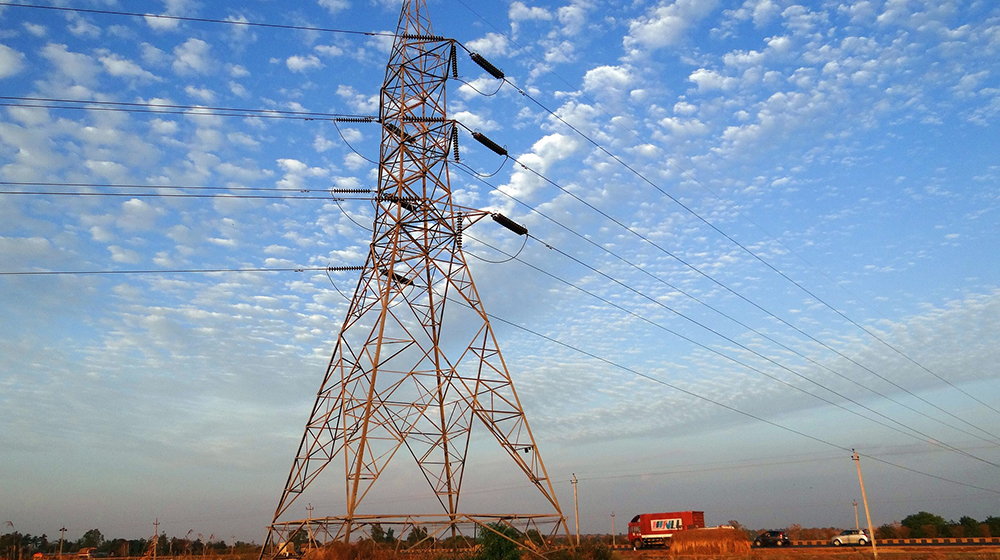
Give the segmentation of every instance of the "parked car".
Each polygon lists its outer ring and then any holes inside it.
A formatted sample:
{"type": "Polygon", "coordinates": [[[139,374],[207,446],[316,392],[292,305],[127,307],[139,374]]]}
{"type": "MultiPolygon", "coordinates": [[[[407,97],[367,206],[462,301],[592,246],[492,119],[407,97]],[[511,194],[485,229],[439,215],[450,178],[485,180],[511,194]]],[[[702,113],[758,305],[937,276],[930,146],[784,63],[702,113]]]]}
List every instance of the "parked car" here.
{"type": "Polygon", "coordinates": [[[790,546],[791,542],[784,531],[776,530],[771,530],[760,533],[753,541],[753,546],[756,547],[775,546],[779,547],[790,546]]]}
{"type": "Polygon", "coordinates": [[[834,536],[831,540],[831,544],[835,546],[850,545],[859,545],[863,546],[871,544],[871,539],[866,530],[854,529],[843,530],[839,535],[834,536]]]}

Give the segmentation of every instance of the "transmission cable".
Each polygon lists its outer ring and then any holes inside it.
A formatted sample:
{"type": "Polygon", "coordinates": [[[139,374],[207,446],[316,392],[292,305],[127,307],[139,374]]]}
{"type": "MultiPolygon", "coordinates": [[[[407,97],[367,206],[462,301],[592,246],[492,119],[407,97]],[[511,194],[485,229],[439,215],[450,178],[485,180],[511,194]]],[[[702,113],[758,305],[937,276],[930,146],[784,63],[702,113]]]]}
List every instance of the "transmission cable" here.
{"type": "Polygon", "coordinates": [[[71,271],[67,270],[55,271],[0,271],[0,276],[52,276],[75,275],[120,275],[143,274],[168,274],[191,273],[260,272],[295,272],[318,271],[336,272],[362,270],[362,266],[330,266],[324,267],[250,268],[226,268],[204,269],[158,269],[136,270],[83,270],[71,271]]]}
{"type": "MultiPolygon", "coordinates": [[[[492,320],[502,323],[547,341],[631,374],[635,376],[672,389],[697,399],[717,406],[737,414],[833,448],[847,452],[853,452],[855,448],[843,446],[740,409],[676,385],[652,375],[614,361],[579,347],[544,334],[487,312],[483,313],[492,320]]],[[[913,473],[991,493],[1000,494],[1000,490],[976,485],[925,472],[893,463],[872,455],[860,454],[863,456],[884,464],[913,473]]],[[[473,308],[464,301],[449,296],[449,300],[471,309],[473,308]]]]}
{"type": "MultiPolygon", "coordinates": [[[[762,370],[740,359],[731,356],[637,313],[526,261],[516,258],[522,264],[534,270],[638,319],[696,346],[809,396],[849,413],[897,432],[941,447],[995,467],[1000,468],[1000,464],[982,458],[958,448],[942,442],[931,436],[862,404],[857,401],[819,383],[719,332],[681,313],[661,304],[667,310],[772,364],[876,415],[905,428],[908,432],[850,409],[834,401],[808,391],[762,370]]],[[[654,303],[659,303],[653,298],[625,285],[529,234],[528,235],[549,249],[553,250],[598,273],[654,303]]],[[[503,250],[476,239],[481,243],[490,247],[499,252],[507,254],[503,250]]]]}
{"type": "MultiPolygon", "coordinates": [[[[284,195],[216,194],[215,195],[203,194],[168,193],[128,192],[97,192],[65,191],[0,191],[0,195],[22,195],[55,196],[107,197],[156,198],[189,198],[212,199],[252,199],[309,200],[330,200],[330,196],[308,195],[300,196],[284,195]]],[[[371,200],[371,197],[337,197],[341,200],[371,200]]]]}
{"type": "MultiPolygon", "coordinates": [[[[721,316],[769,341],[783,349],[851,383],[858,382],[824,364],[781,342],[693,295],[663,279],[646,269],[634,263],[574,230],[552,217],[522,201],[516,197],[499,189],[493,185],[468,171],[466,171],[489,187],[567,231],[571,234],[592,245],[605,253],[700,304],[721,316]]],[[[870,392],[923,417],[974,438],[993,444],[1000,443],[999,439],[988,439],[928,414],[873,388],[865,387],[870,392]]],[[[567,257],[602,275],[606,275],[576,258],[567,255],[567,257]]],[[[660,302],[642,293],[642,296],[662,306],[660,302]]],[[[630,287],[622,284],[625,288],[635,291],[630,287]]],[[[979,428],[975,427],[988,435],[992,435],[979,428]]],[[[545,244],[550,250],[554,248],[545,244]]],[[[675,313],[672,309],[666,308],[675,313]]],[[[617,283],[622,283],[613,279],[617,283]]]]}
{"type": "Polygon", "coordinates": [[[994,442],[998,440],[997,436],[965,420],[907,389],[830,346],[786,320],[771,312],[662,246],[594,205],[518,159],[509,155],[505,149],[501,148],[493,141],[478,139],[498,155],[512,160],[527,171],[566,194],[668,256],[766,314],[832,352],[838,355],[904,392],[945,414],[972,428],[988,435],[994,442]]]}
{"type": "MultiPolygon", "coordinates": [[[[523,96],[529,99],[540,108],[572,130],[619,164],[648,184],[702,222],[768,268],[826,307],[894,352],[951,387],[1000,415],[1000,410],[979,399],[915,360],[907,354],[831,305],[825,300],[777,268],[762,257],[738,241],[668,192],[578,128],[574,126],[510,80],[498,69],[462,44],[458,43],[470,56],[479,65],[496,78],[508,84],[523,96]]],[[[917,397],[929,404],[927,400],[917,397]]]]}
{"type": "Polygon", "coordinates": [[[64,182],[0,181],[0,185],[15,186],[63,187],[68,188],[74,187],[87,188],[110,188],[114,189],[131,188],[140,188],[174,190],[242,191],[288,192],[305,193],[320,192],[342,194],[362,194],[371,193],[373,189],[357,188],[342,188],[334,187],[327,189],[320,189],[277,187],[233,187],[194,185],[142,184],[134,183],[96,183],[64,182]]]}
{"type": "Polygon", "coordinates": [[[658,185],[610,151],[544,105],[528,93],[505,78],[504,81],[530,100],[585,139],[601,151],[658,191],[683,209],[769,269],[836,314],[909,362],[992,411],[1000,415],[1000,410],[955,385],[950,381],[918,362],[906,353],[856,321],[812,291],[780,270],[758,254],[744,245],[658,185]]]}
{"type": "Polygon", "coordinates": [[[188,117],[209,116],[289,120],[360,123],[378,123],[378,117],[367,115],[361,115],[282,110],[230,108],[166,104],[95,101],[64,99],[0,97],[9,100],[13,99],[36,100],[29,102],[6,101],[0,102],[0,106],[43,109],[61,109],[110,112],[183,115],[188,117]]]}
{"type": "MultiPolygon", "coordinates": [[[[372,36],[397,37],[395,32],[371,32],[310,26],[246,21],[226,19],[228,20],[171,15],[129,12],[121,11],[50,6],[4,1],[0,1],[0,6],[49,10],[80,13],[134,17],[203,23],[209,23],[278,29],[283,29],[372,36]]],[[[444,37],[428,36],[425,38],[443,40],[444,37]]]]}

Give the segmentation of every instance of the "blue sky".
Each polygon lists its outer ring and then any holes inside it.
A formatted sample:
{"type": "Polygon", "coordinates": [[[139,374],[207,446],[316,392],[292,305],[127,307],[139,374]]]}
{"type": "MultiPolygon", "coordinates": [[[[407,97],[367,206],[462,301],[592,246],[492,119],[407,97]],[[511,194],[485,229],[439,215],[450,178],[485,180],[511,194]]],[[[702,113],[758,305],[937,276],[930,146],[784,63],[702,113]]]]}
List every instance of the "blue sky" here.
{"type": "MultiPolygon", "coordinates": [[[[428,1],[434,29],[503,68],[510,83],[502,86],[463,55],[448,94],[450,116],[506,147],[516,161],[504,161],[463,133],[451,183],[456,203],[503,212],[531,230],[527,243],[487,220],[475,225],[464,242],[476,281],[566,514],[572,513],[571,475],[579,477],[581,530],[597,533],[642,511],[701,509],[711,524],[737,520],[750,527],[851,526],[858,484],[849,449],[859,449],[876,525],[925,509],[949,518],[998,516],[1000,445],[1000,242],[1000,8],[988,1],[776,1],[498,2],[428,1]]],[[[368,0],[248,1],[38,0],[66,10],[0,6],[0,199],[0,272],[286,268],[361,265],[369,237],[370,201],[326,199],[328,189],[373,187],[380,132],[375,124],[220,114],[205,107],[374,115],[391,38],[301,28],[386,32],[395,28],[400,2],[368,0]],[[292,29],[79,12],[79,8],[285,25],[292,29]],[[214,198],[146,197],[141,193],[219,195],[214,198]],[[30,98],[133,104],[91,106],[30,98]],[[227,189],[144,189],[123,184],[227,189]],[[171,113],[145,112],[153,105],[178,105],[171,113]],[[246,193],[290,198],[235,198],[246,193]]],[[[346,308],[357,272],[297,272],[0,276],[0,449],[0,513],[22,531],[75,538],[94,526],[110,536],[146,536],[157,517],[169,535],[197,532],[260,542],[277,500],[346,308]]],[[[480,434],[470,453],[469,510],[514,510],[524,503],[502,453],[480,434]]],[[[404,470],[386,478],[382,508],[402,507],[414,482],[404,470]]],[[[331,479],[311,499],[317,515],[339,513],[338,484],[331,479]]]]}

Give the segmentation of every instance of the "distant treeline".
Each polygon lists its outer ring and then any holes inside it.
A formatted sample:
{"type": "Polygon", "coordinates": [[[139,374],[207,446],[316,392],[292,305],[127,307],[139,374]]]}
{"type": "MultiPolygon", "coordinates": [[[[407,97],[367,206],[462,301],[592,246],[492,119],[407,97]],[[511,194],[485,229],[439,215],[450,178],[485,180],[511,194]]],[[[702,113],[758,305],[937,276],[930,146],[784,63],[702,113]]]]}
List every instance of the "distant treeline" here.
{"type": "Polygon", "coordinates": [[[155,539],[157,556],[195,556],[229,554],[241,554],[259,551],[259,544],[237,541],[228,543],[209,534],[207,538],[200,534],[192,539],[190,534],[183,537],[169,537],[164,533],[157,538],[126,539],[122,538],[106,539],[99,529],[90,529],[77,540],[61,540],[58,536],[52,538],[45,534],[38,536],[15,531],[0,536],[0,557],[12,560],[28,560],[37,553],[48,555],[75,553],[83,549],[93,549],[92,556],[101,557],[117,557],[140,556],[153,552],[152,544],[155,539]]]}
{"type": "MultiPolygon", "coordinates": [[[[956,521],[946,521],[943,517],[925,511],[921,511],[906,517],[900,521],[881,525],[876,528],[876,539],[927,538],[948,537],[952,538],[973,537],[1000,537],[1000,516],[991,516],[981,521],[969,516],[962,516],[956,521]]],[[[841,528],[804,528],[799,525],[791,525],[785,530],[791,540],[828,540],[840,532],[841,528]]],[[[862,519],[862,528],[866,528],[862,519]]]]}

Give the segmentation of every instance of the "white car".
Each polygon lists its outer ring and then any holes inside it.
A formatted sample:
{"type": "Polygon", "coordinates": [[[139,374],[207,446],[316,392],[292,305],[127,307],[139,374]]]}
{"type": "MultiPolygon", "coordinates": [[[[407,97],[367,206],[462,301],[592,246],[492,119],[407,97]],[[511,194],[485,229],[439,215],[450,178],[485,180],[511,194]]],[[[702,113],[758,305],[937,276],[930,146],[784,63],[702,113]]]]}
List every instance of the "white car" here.
{"type": "Polygon", "coordinates": [[[831,544],[835,546],[850,545],[859,545],[863,546],[871,544],[871,539],[866,530],[853,529],[843,530],[839,535],[834,536],[831,540],[831,544]]]}

